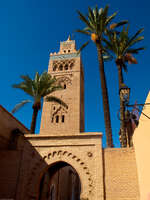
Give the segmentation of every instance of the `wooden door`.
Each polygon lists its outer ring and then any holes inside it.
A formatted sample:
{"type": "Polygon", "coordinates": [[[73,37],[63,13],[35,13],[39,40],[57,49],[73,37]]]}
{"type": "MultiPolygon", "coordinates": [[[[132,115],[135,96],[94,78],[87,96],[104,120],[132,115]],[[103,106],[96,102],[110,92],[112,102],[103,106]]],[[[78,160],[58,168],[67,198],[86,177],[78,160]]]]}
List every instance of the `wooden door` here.
{"type": "Polygon", "coordinates": [[[79,177],[75,170],[69,165],[67,163],[63,162],[59,162],[51,167],[49,169],[45,174],[41,182],[40,191],[40,196],[39,200],[79,200],[80,198],[80,193],[81,187],[79,177]]]}

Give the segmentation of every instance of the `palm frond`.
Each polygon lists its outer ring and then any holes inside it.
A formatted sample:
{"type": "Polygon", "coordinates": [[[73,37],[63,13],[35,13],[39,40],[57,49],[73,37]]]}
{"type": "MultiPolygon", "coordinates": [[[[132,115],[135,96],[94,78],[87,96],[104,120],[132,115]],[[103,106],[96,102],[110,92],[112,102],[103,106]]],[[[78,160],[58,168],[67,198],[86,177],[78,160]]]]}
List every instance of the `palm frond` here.
{"type": "Polygon", "coordinates": [[[111,15],[112,16],[107,17],[105,24],[106,26],[114,19],[118,12],[116,12],[111,15]]]}
{"type": "Polygon", "coordinates": [[[125,61],[129,63],[130,64],[137,64],[137,60],[133,57],[131,53],[127,53],[124,57],[125,61]]]}
{"type": "Polygon", "coordinates": [[[139,36],[139,37],[129,42],[130,47],[131,46],[140,41],[144,39],[144,37],[143,36],[139,36]]]}
{"type": "Polygon", "coordinates": [[[109,52],[106,46],[105,48],[104,45],[102,51],[103,56],[103,60],[106,61],[110,61],[114,58],[113,57],[110,53],[110,50],[109,52]]]}
{"type": "Polygon", "coordinates": [[[12,111],[11,112],[12,114],[16,112],[17,111],[26,104],[29,103],[31,103],[31,100],[24,100],[20,103],[16,104],[12,111]]]}
{"type": "Polygon", "coordinates": [[[114,29],[124,25],[128,23],[128,22],[129,21],[126,20],[116,23],[110,25],[110,29],[114,29]]]}
{"type": "Polygon", "coordinates": [[[106,48],[110,50],[114,49],[113,48],[113,47],[112,43],[104,38],[103,37],[103,41],[106,45],[106,48]]]}
{"type": "Polygon", "coordinates": [[[32,84],[24,83],[26,82],[22,82],[19,84],[13,84],[12,86],[13,88],[17,88],[22,90],[26,93],[31,96],[33,96],[32,84]]]}
{"type": "Polygon", "coordinates": [[[89,22],[83,14],[79,11],[77,11],[79,15],[79,17],[81,20],[82,21],[91,29],[93,29],[93,28],[89,22]]]}
{"type": "Polygon", "coordinates": [[[83,34],[90,35],[91,35],[90,32],[89,32],[85,30],[81,30],[77,29],[76,32],[79,32],[83,34]]]}
{"type": "Polygon", "coordinates": [[[45,101],[50,102],[55,102],[63,106],[68,109],[68,105],[63,101],[61,99],[54,96],[47,96],[45,99],[45,101]]]}
{"type": "Polygon", "coordinates": [[[99,15],[101,15],[103,11],[103,8],[100,8],[98,11],[99,15]]]}
{"type": "Polygon", "coordinates": [[[62,90],[63,89],[61,85],[56,85],[58,86],[49,87],[49,89],[45,90],[43,90],[43,94],[41,91],[41,96],[44,97],[47,95],[48,95],[56,91],[62,90]]]}
{"type": "Polygon", "coordinates": [[[111,61],[113,58],[113,56],[109,54],[109,55],[104,54],[103,56],[103,60],[106,61],[111,61]]]}
{"type": "Polygon", "coordinates": [[[27,75],[22,75],[20,76],[21,78],[22,79],[26,82],[32,82],[32,79],[27,75]]]}
{"type": "MultiPolygon", "coordinates": [[[[40,78],[39,74],[40,73],[36,72],[35,77],[35,79],[34,79],[36,83],[38,83],[40,78]]],[[[41,76],[42,76],[42,75],[41,74],[41,76]]]]}
{"type": "Polygon", "coordinates": [[[89,6],[88,8],[88,14],[89,22],[91,22],[90,25],[92,23],[95,27],[96,24],[95,17],[93,13],[93,11],[89,6]]]}
{"type": "Polygon", "coordinates": [[[103,14],[105,17],[106,19],[108,14],[109,5],[106,5],[104,9],[103,10],[103,14]]]}
{"type": "Polygon", "coordinates": [[[129,50],[128,48],[127,53],[138,54],[140,50],[145,50],[145,47],[141,47],[141,48],[132,49],[131,47],[129,50]]]}
{"type": "Polygon", "coordinates": [[[144,31],[144,28],[142,28],[138,30],[132,38],[131,36],[131,40],[130,38],[129,42],[130,43],[137,38],[138,35],[144,31]]]}
{"type": "Polygon", "coordinates": [[[89,44],[90,40],[89,40],[83,44],[78,51],[78,54],[89,44]]]}

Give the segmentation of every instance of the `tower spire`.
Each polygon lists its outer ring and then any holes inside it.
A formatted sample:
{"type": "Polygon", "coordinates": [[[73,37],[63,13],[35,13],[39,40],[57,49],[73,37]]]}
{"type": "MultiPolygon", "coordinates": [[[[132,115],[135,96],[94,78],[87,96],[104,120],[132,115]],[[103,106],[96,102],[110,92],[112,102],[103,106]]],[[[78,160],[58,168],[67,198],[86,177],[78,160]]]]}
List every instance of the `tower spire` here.
{"type": "Polygon", "coordinates": [[[71,37],[69,33],[69,35],[67,41],[71,41],[71,37]]]}

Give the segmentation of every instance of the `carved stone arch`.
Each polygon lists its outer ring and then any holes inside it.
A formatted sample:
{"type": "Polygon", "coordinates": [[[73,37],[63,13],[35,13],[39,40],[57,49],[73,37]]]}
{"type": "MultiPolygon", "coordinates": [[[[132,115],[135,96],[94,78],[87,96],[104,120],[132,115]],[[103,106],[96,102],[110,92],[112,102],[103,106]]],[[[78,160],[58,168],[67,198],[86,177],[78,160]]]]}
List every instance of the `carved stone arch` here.
{"type": "Polygon", "coordinates": [[[53,71],[57,71],[58,69],[58,68],[57,64],[54,64],[53,67],[53,71]]]}
{"type": "Polygon", "coordinates": [[[33,200],[34,199],[36,200],[39,188],[40,181],[43,175],[47,170],[50,166],[57,162],[65,162],[72,166],[75,169],[79,176],[81,184],[81,191],[80,198],[83,199],[88,199],[90,194],[91,197],[93,190],[93,183],[92,176],[88,167],[85,162],[80,159],[77,155],[75,155],[71,152],[59,150],[57,151],[49,152],[47,155],[43,156],[43,159],[41,159],[35,164],[31,170],[31,172],[28,180],[27,185],[26,191],[28,192],[28,197],[33,200]]]}
{"type": "Polygon", "coordinates": [[[68,113],[67,109],[59,105],[52,105],[52,109],[54,106],[56,107],[55,110],[51,109],[53,110],[51,114],[51,122],[54,123],[55,123],[55,120],[56,116],[59,116],[59,118],[67,114],[68,113]]]}
{"type": "Polygon", "coordinates": [[[58,68],[60,70],[58,71],[63,71],[64,67],[63,64],[60,64],[58,68]]]}
{"type": "Polygon", "coordinates": [[[62,76],[57,78],[56,76],[58,84],[65,83],[69,85],[72,85],[72,80],[67,76],[62,76]]]}
{"type": "Polygon", "coordinates": [[[71,71],[73,69],[74,63],[70,63],[69,68],[71,71]]]}
{"type": "Polygon", "coordinates": [[[69,68],[68,63],[66,63],[64,67],[65,70],[68,70],[69,68]]]}
{"type": "Polygon", "coordinates": [[[73,59],[72,58],[69,62],[69,69],[72,70],[74,66],[75,60],[73,59]]]}

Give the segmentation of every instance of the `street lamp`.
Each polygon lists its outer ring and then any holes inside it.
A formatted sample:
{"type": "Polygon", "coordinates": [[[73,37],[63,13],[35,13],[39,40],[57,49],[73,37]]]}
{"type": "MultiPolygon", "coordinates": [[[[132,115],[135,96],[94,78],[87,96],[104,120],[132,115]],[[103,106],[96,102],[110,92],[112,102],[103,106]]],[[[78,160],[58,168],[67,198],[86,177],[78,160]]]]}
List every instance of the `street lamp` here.
{"type": "Polygon", "coordinates": [[[121,132],[121,137],[125,139],[125,134],[126,136],[127,142],[129,146],[129,147],[133,146],[132,140],[132,136],[135,128],[136,127],[132,125],[134,122],[136,126],[138,125],[138,121],[139,119],[137,111],[138,112],[139,112],[149,119],[150,119],[150,117],[148,116],[140,110],[137,106],[139,106],[150,105],[150,103],[143,104],[139,104],[129,105],[130,89],[124,84],[122,84],[119,90],[119,92],[120,100],[121,100],[123,104],[119,111],[120,113],[120,118],[118,117],[121,121],[121,128],[120,126],[121,132]],[[127,109],[125,108],[134,108],[137,112],[130,111],[127,109]]]}
{"type": "Polygon", "coordinates": [[[130,93],[130,88],[129,88],[124,84],[122,84],[119,90],[119,95],[122,102],[124,102],[125,105],[128,105],[129,101],[130,93]]]}
{"type": "Polygon", "coordinates": [[[119,90],[119,94],[120,98],[124,103],[125,107],[131,107],[137,110],[143,114],[143,115],[149,119],[150,119],[150,117],[145,114],[140,110],[136,107],[139,106],[141,106],[150,105],[150,103],[140,104],[129,105],[128,102],[129,104],[130,92],[130,88],[124,84],[123,83],[119,90]]]}

